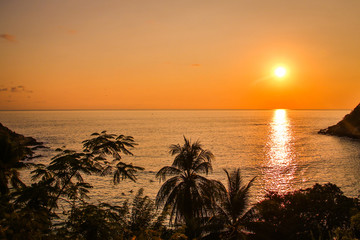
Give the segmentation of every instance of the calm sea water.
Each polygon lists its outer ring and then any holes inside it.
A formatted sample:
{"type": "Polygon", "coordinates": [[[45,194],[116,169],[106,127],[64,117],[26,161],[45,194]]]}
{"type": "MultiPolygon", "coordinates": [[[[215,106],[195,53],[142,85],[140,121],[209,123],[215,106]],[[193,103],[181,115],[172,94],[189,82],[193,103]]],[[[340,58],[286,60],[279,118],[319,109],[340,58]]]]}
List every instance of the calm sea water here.
{"type": "MultiPolygon", "coordinates": [[[[134,157],[125,156],[123,160],[144,167],[145,171],[138,174],[138,179],[136,183],[125,181],[114,187],[110,177],[91,176],[86,179],[94,185],[90,195],[94,201],[110,202],[115,204],[133,195],[142,186],[148,196],[155,197],[160,185],[155,178],[156,173],[162,166],[171,165],[173,158],[167,153],[171,144],[183,143],[183,135],[193,141],[200,140],[204,148],[212,151],[216,158],[213,164],[214,171],[208,177],[225,182],[224,169],[240,168],[245,181],[257,176],[252,192],[252,202],[259,201],[268,190],[283,192],[311,186],[316,183],[324,183],[331,182],[337,184],[348,196],[358,197],[360,188],[360,142],[346,138],[318,135],[317,130],[336,123],[350,111],[344,110],[329,111],[319,110],[258,110],[170,111],[131,110],[133,111],[0,111],[0,122],[11,129],[27,136],[33,136],[51,149],[39,151],[44,157],[35,161],[46,163],[54,153],[54,149],[65,146],[69,149],[80,150],[82,140],[88,139],[91,133],[106,130],[110,133],[129,135],[133,136],[139,145],[133,151],[134,157]]],[[[29,182],[29,171],[22,171],[22,177],[29,182]]]]}

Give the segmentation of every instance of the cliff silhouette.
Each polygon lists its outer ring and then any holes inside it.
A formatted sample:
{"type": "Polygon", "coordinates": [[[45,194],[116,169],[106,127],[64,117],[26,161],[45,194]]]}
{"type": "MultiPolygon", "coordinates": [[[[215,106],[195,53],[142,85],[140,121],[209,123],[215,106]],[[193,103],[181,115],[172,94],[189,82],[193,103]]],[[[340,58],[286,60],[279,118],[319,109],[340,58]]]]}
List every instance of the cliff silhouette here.
{"type": "Polygon", "coordinates": [[[44,144],[42,142],[38,142],[32,137],[26,137],[11,130],[0,123],[0,137],[5,137],[7,136],[10,140],[18,143],[23,146],[40,146],[44,144]]]}
{"type": "Polygon", "coordinates": [[[321,134],[325,134],[337,136],[342,136],[360,139],[360,104],[354,109],[353,109],[351,113],[346,115],[342,120],[335,125],[329,127],[325,129],[322,129],[318,132],[321,134]]]}

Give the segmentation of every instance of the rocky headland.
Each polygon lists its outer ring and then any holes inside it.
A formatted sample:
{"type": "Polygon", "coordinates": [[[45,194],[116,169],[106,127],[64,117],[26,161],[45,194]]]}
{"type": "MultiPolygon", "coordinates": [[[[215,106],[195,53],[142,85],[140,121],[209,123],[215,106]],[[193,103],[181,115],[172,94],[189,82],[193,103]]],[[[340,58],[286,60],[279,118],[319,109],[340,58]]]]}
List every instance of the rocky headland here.
{"type": "Polygon", "coordinates": [[[33,137],[26,137],[13,131],[8,128],[4,126],[0,123],[0,136],[8,136],[12,141],[17,142],[20,144],[24,146],[41,146],[44,144],[41,142],[36,141],[33,137]]]}
{"type": "Polygon", "coordinates": [[[17,133],[4,126],[0,123],[0,151],[5,151],[7,144],[10,143],[15,144],[19,149],[23,149],[23,150],[26,154],[26,158],[29,159],[40,157],[42,155],[38,155],[34,156],[34,151],[41,148],[48,148],[44,146],[42,142],[38,142],[37,140],[32,137],[27,137],[23,135],[17,133]]]}
{"type": "Polygon", "coordinates": [[[329,127],[325,129],[321,129],[318,133],[320,134],[324,134],[344,137],[348,137],[358,139],[360,139],[360,104],[354,109],[353,109],[351,113],[346,115],[342,120],[335,125],[329,127]]]}

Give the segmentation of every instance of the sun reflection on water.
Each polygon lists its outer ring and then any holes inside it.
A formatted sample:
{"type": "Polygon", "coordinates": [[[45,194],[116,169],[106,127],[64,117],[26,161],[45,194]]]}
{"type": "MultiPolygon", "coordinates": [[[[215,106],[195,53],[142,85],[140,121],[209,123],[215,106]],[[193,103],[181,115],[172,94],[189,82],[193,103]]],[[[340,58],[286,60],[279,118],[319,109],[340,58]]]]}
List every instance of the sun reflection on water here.
{"type": "Polygon", "coordinates": [[[274,191],[282,193],[292,190],[292,182],[295,177],[296,166],[295,159],[295,153],[293,149],[292,136],[292,130],[291,125],[287,116],[287,111],[283,109],[276,109],[274,113],[270,126],[270,130],[266,148],[265,165],[263,169],[263,173],[265,184],[265,190],[270,191],[274,191]]]}

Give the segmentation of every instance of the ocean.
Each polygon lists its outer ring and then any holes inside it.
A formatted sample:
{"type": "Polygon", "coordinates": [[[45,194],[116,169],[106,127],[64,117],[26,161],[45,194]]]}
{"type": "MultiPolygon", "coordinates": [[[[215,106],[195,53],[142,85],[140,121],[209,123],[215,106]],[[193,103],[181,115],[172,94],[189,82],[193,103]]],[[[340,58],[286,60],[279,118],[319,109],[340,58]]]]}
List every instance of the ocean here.
{"type": "MultiPolygon", "coordinates": [[[[94,187],[89,194],[93,202],[105,202],[116,204],[135,195],[139,188],[144,188],[145,194],[154,199],[161,184],[155,177],[156,172],[164,166],[171,165],[173,157],[169,155],[169,145],[174,144],[183,144],[183,137],[202,143],[204,149],[210,150],[215,156],[213,163],[213,172],[207,177],[227,183],[223,169],[240,168],[245,183],[256,176],[251,192],[251,203],[261,200],[267,191],[276,191],[282,193],[302,188],[310,187],[316,183],[335,183],[348,197],[358,197],[360,188],[360,141],[351,139],[317,134],[318,130],[337,123],[350,110],[279,110],[116,110],[82,111],[0,111],[0,122],[12,130],[27,136],[32,136],[50,148],[37,151],[43,156],[32,161],[46,163],[56,154],[55,149],[64,146],[68,149],[81,151],[83,140],[90,138],[90,133],[105,131],[109,133],[131,135],[138,144],[132,151],[135,156],[124,156],[122,161],[146,168],[138,174],[136,183],[126,180],[117,185],[113,185],[110,177],[90,176],[86,178],[94,187]]],[[[29,170],[23,170],[20,177],[30,184],[29,170]]]]}

